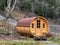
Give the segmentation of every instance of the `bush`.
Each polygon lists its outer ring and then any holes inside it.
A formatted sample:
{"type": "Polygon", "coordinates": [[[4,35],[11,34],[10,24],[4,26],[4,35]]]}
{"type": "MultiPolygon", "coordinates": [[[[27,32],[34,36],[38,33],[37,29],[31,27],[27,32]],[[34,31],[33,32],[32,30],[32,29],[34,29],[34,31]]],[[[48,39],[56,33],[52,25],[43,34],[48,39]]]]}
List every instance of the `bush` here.
{"type": "Polygon", "coordinates": [[[7,0],[0,0],[0,10],[3,10],[4,12],[6,5],[7,7],[7,0]]]}
{"type": "Polygon", "coordinates": [[[23,11],[30,12],[31,10],[31,4],[28,2],[24,3],[21,3],[19,6],[20,10],[23,11]]]}

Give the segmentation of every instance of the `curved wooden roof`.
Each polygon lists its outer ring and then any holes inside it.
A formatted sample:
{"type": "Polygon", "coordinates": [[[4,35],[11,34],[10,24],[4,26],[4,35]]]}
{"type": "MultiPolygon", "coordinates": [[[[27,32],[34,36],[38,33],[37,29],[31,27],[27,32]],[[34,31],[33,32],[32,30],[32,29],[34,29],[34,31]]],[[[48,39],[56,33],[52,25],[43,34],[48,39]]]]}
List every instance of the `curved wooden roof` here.
{"type": "Polygon", "coordinates": [[[31,23],[34,19],[39,17],[47,21],[46,19],[40,16],[37,17],[25,18],[18,20],[17,25],[18,26],[25,27],[29,27],[31,23]]]}

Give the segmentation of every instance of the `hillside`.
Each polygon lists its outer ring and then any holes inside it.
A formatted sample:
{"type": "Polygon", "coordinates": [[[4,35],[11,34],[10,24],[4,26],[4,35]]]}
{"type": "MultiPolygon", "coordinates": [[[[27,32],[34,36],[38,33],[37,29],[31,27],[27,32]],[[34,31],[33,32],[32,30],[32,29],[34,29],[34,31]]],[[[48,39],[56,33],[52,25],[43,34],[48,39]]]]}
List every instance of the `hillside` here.
{"type": "Polygon", "coordinates": [[[60,45],[60,0],[0,0],[0,45],[60,45]],[[35,18],[31,18],[33,17],[37,17],[38,18],[33,19],[35,18]],[[36,16],[42,16],[42,17],[38,17],[36,16]],[[42,18],[43,16],[45,18],[42,18]],[[26,17],[26,21],[25,19],[26,17]],[[48,20],[45,20],[46,19],[48,20]]]}

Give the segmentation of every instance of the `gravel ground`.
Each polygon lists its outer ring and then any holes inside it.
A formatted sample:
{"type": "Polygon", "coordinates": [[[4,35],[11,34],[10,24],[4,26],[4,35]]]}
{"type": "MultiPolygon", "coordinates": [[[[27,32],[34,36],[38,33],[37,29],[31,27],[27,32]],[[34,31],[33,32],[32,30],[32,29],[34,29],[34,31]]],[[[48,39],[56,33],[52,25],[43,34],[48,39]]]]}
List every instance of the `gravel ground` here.
{"type": "Polygon", "coordinates": [[[49,31],[52,32],[59,34],[60,34],[60,25],[49,25],[49,31]]]}

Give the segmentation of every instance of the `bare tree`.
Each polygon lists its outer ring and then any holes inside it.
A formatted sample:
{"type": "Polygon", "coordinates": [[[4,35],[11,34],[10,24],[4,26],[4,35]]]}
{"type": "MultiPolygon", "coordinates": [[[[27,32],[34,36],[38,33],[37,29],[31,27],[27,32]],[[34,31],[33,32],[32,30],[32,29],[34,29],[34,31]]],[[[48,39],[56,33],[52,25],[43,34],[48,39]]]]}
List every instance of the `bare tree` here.
{"type": "Polygon", "coordinates": [[[10,16],[8,15],[12,13],[16,4],[17,0],[14,0],[14,3],[14,4],[11,3],[13,0],[7,0],[7,4],[6,11],[6,17],[10,16]],[[11,5],[12,5],[12,6],[11,7],[11,5]]]}
{"type": "Polygon", "coordinates": [[[5,18],[6,16],[5,23],[5,27],[9,27],[7,25],[8,20],[7,22],[9,16],[13,11],[16,4],[17,0],[7,0],[7,7],[5,9],[6,14],[5,18]],[[14,1],[13,5],[12,2],[12,1],[14,1]],[[12,6],[11,7],[11,5],[12,5],[12,6]]]}

